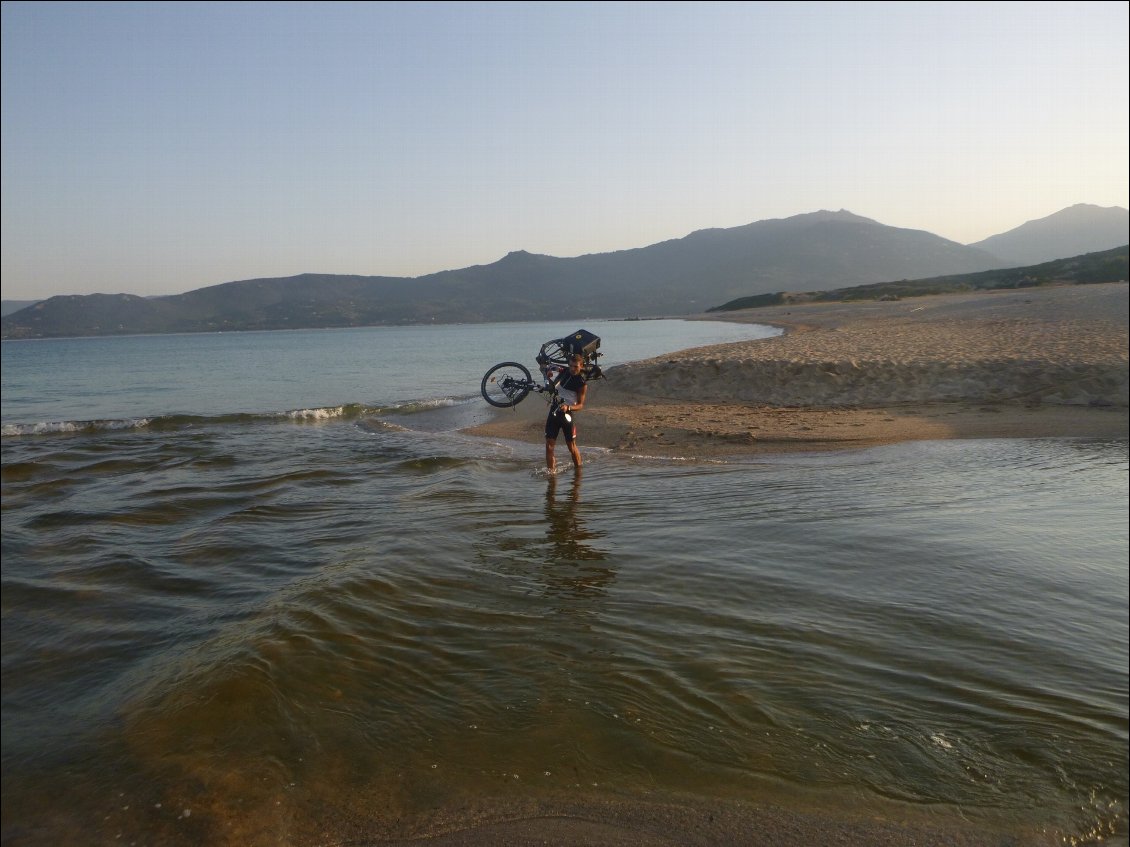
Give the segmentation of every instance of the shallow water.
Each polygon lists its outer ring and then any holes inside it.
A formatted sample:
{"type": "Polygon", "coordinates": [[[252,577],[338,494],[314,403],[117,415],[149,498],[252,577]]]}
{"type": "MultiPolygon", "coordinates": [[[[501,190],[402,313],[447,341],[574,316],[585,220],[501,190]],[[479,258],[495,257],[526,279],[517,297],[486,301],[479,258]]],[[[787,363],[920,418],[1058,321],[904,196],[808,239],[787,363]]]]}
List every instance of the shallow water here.
{"type": "Polygon", "coordinates": [[[440,809],[561,797],[593,800],[670,794],[911,814],[1052,842],[1127,835],[1127,441],[1009,440],[930,442],[831,454],[707,462],[619,455],[585,447],[585,472],[545,476],[538,446],[464,437],[454,431],[485,404],[439,393],[384,401],[376,390],[338,415],[199,414],[123,429],[100,427],[3,438],[3,830],[5,843],[310,843],[396,829],[440,809]]]}

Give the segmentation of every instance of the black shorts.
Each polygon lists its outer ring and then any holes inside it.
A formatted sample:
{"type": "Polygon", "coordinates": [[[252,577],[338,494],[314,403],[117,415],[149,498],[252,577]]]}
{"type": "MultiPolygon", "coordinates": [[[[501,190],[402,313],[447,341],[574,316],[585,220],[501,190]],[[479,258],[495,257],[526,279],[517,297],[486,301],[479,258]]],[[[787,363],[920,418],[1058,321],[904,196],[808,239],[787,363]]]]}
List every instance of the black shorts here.
{"type": "Polygon", "coordinates": [[[566,443],[574,441],[576,436],[576,428],[575,419],[568,422],[565,418],[566,413],[559,411],[551,411],[547,417],[545,428],[545,435],[547,439],[556,439],[559,433],[563,433],[566,443]]]}

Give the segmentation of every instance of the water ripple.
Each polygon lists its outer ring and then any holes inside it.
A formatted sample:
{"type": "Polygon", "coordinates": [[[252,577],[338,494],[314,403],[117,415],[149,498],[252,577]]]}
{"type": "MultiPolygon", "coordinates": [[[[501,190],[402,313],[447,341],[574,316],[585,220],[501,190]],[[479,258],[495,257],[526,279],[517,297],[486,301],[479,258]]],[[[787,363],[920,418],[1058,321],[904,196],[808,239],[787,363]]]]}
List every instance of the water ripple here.
{"type": "MultiPolygon", "coordinates": [[[[1126,445],[1004,441],[914,445],[853,453],[714,465],[645,463],[604,455],[578,475],[536,476],[525,457],[501,457],[489,445],[341,422],[317,427],[246,425],[225,429],[4,442],[4,767],[28,774],[13,802],[38,804],[36,786],[64,784],[77,809],[115,791],[145,799],[149,809],[191,808],[199,840],[305,799],[335,796],[357,816],[373,801],[389,815],[407,815],[475,793],[668,790],[746,798],[780,785],[795,797],[817,789],[859,799],[870,808],[958,809],[991,827],[1039,827],[1071,838],[1125,829],[1127,777],[1126,445]]],[[[142,829],[184,842],[155,811],[142,829]]]]}

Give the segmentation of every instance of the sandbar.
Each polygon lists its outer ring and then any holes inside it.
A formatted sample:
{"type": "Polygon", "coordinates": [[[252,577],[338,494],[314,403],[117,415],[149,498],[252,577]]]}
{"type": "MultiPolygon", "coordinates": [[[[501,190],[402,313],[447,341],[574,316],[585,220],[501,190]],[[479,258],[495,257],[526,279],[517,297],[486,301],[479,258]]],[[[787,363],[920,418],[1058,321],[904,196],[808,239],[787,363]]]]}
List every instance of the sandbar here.
{"type": "MultiPolygon", "coordinates": [[[[687,349],[647,360],[605,367],[606,378],[590,383],[588,401],[578,417],[580,443],[627,455],[692,458],[857,448],[915,440],[1064,437],[1126,438],[1128,434],[1128,367],[1130,290],[1126,282],[933,295],[889,301],[799,303],[694,317],[782,327],[777,337],[687,349]]],[[[534,443],[542,440],[546,405],[533,397],[466,431],[475,435],[534,443]]],[[[606,332],[604,362],[614,359],[614,337],[606,332]]]]}

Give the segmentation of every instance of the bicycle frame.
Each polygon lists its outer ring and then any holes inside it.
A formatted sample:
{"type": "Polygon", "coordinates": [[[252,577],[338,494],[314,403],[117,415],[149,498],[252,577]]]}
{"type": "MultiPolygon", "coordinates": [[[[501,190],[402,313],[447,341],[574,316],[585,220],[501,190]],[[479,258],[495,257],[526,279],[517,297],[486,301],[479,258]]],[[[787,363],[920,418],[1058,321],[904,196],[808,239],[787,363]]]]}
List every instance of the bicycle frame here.
{"type": "Polygon", "coordinates": [[[536,358],[538,369],[543,379],[542,383],[535,381],[527,368],[519,362],[502,362],[492,367],[484,376],[481,383],[481,394],[490,405],[502,408],[514,407],[532,392],[553,394],[550,402],[558,402],[555,376],[568,370],[570,361],[579,354],[584,358],[583,374],[588,381],[602,378],[603,374],[597,363],[600,338],[584,330],[578,330],[572,337],[550,340],[543,344],[536,358]]]}

